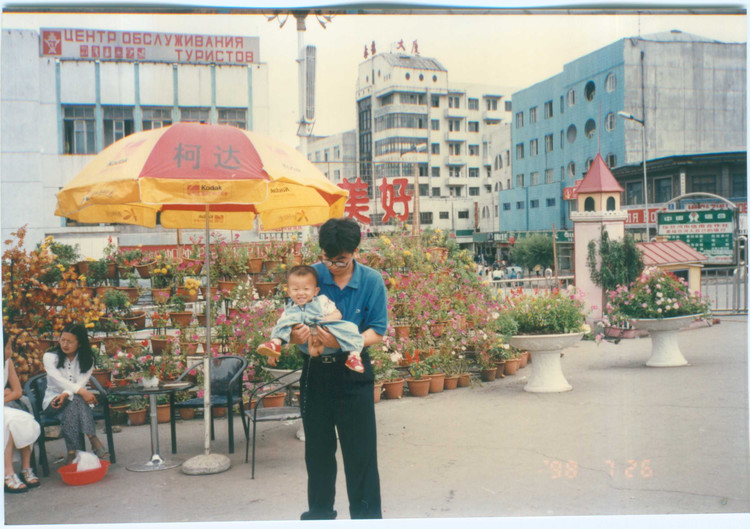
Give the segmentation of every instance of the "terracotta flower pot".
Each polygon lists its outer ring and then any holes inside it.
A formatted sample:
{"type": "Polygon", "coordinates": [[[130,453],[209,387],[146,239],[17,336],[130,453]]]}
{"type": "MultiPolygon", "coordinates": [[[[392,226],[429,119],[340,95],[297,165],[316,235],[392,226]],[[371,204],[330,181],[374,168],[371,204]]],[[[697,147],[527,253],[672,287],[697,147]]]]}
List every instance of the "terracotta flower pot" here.
{"type": "Polygon", "coordinates": [[[445,373],[436,373],[431,375],[430,376],[430,380],[429,393],[435,393],[442,392],[444,388],[445,377],[445,373]]]}
{"type": "Polygon", "coordinates": [[[419,397],[423,397],[428,395],[430,387],[431,378],[417,379],[410,377],[406,379],[408,387],[410,396],[419,397]]]}
{"type": "Polygon", "coordinates": [[[529,353],[527,352],[521,352],[519,356],[519,368],[525,368],[527,364],[528,360],[528,357],[529,353]]]}
{"type": "Polygon", "coordinates": [[[394,326],[395,334],[397,339],[402,340],[407,340],[409,337],[410,330],[410,326],[406,325],[407,326],[403,326],[399,325],[401,326],[394,326]]]}
{"type": "Polygon", "coordinates": [[[204,264],[204,261],[200,259],[184,258],[183,257],[183,261],[186,265],[184,271],[189,275],[196,276],[200,274],[204,264]]]}
{"type": "Polygon", "coordinates": [[[262,272],[263,262],[263,258],[248,258],[248,269],[250,273],[255,274],[259,274],[262,272]]]}
{"type": "Polygon", "coordinates": [[[222,407],[212,407],[212,414],[214,418],[218,418],[223,417],[226,415],[227,411],[226,407],[220,406],[222,407]]]}
{"type": "Polygon", "coordinates": [[[506,361],[504,360],[500,360],[495,362],[495,366],[497,367],[497,371],[496,378],[504,378],[504,373],[506,361]]]}
{"type": "Polygon", "coordinates": [[[94,287],[85,286],[79,288],[90,298],[94,297],[96,294],[96,288],[94,287]]]}
{"type": "Polygon", "coordinates": [[[195,302],[198,300],[198,296],[199,292],[197,288],[192,290],[191,294],[191,290],[183,286],[181,286],[176,288],[176,295],[181,297],[187,302],[195,302]]]}
{"type": "Polygon", "coordinates": [[[457,389],[458,384],[459,380],[459,376],[457,375],[453,375],[455,376],[446,376],[444,380],[444,389],[447,390],[453,390],[457,389]]]}
{"type": "Polygon", "coordinates": [[[482,369],[480,372],[481,380],[487,382],[495,380],[497,371],[497,367],[482,369]]]}
{"type": "Polygon", "coordinates": [[[183,342],[180,342],[180,350],[182,354],[193,356],[198,354],[198,347],[200,344],[200,342],[194,341],[187,341],[183,342]]]}
{"type": "Polygon", "coordinates": [[[131,426],[135,426],[145,424],[146,420],[146,409],[141,410],[137,410],[135,411],[131,410],[127,410],[127,415],[131,426]]]}
{"type": "Polygon", "coordinates": [[[433,336],[438,337],[442,336],[446,322],[442,321],[437,321],[430,325],[430,331],[433,336]]]}
{"type": "Polygon", "coordinates": [[[165,334],[164,336],[155,336],[150,338],[151,345],[152,351],[154,355],[160,355],[167,351],[171,350],[171,345],[168,338],[165,334]]]}
{"type": "Polygon", "coordinates": [[[469,373],[462,373],[458,375],[458,387],[467,387],[469,386],[471,382],[469,373]]]}
{"type": "Polygon", "coordinates": [[[254,285],[257,290],[260,297],[264,298],[271,297],[278,284],[278,282],[256,282],[254,285]]]}
{"type": "Polygon", "coordinates": [[[151,292],[154,302],[158,304],[163,304],[167,303],[171,294],[171,288],[164,288],[162,289],[151,289],[151,292]]]}
{"type": "Polygon", "coordinates": [[[194,418],[197,411],[193,408],[178,408],[178,413],[179,411],[180,417],[184,420],[190,420],[194,418]]]}
{"type": "Polygon", "coordinates": [[[279,260],[265,260],[263,263],[263,268],[264,266],[265,273],[269,273],[276,269],[281,263],[281,261],[279,260]]]}
{"type": "Polygon", "coordinates": [[[137,304],[140,297],[140,291],[138,287],[116,287],[116,290],[119,290],[123,292],[127,295],[129,300],[131,304],[137,304]]]}
{"type": "Polygon", "coordinates": [[[152,269],[156,262],[154,261],[149,261],[149,262],[137,265],[135,265],[135,268],[141,278],[150,278],[150,273],[152,269]]]}
{"type": "MultiPolygon", "coordinates": [[[[201,286],[200,289],[204,300],[207,299],[208,288],[205,286],[201,286]]],[[[212,298],[214,297],[213,296],[217,295],[219,290],[218,287],[211,287],[210,292],[212,298]]]]}
{"type": "Polygon", "coordinates": [[[193,313],[191,312],[170,312],[169,316],[173,326],[178,327],[187,327],[190,323],[193,313]]]}
{"type": "Polygon", "coordinates": [[[110,356],[114,356],[118,351],[123,349],[127,340],[126,336],[107,336],[102,338],[106,352],[110,356]]]}
{"type": "Polygon", "coordinates": [[[103,299],[107,291],[114,290],[114,287],[106,285],[102,286],[96,287],[95,295],[98,297],[103,299]]]}
{"type": "Polygon", "coordinates": [[[504,373],[506,375],[515,375],[519,367],[520,362],[520,358],[513,358],[511,359],[507,359],[506,361],[504,373]]]}
{"type": "Polygon", "coordinates": [[[374,401],[375,403],[380,402],[383,389],[383,383],[378,381],[374,383],[374,401]]]}
{"type": "Polygon", "coordinates": [[[269,408],[272,407],[279,407],[283,406],[284,400],[287,394],[282,392],[283,393],[276,393],[263,397],[262,401],[263,403],[263,407],[269,408]]]}
{"type": "Polygon", "coordinates": [[[128,407],[126,403],[121,405],[115,405],[111,406],[110,411],[111,411],[112,423],[116,425],[122,425],[127,423],[127,416],[126,412],[128,407]]]}
{"type": "Polygon", "coordinates": [[[117,268],[115,263],[111,261],[107,263],[106,279],[114,279],[116,274],[117,268]]]}
{"type": "Polygon", "coordinates": [[[80,261],[76,263],[76,265],[77,271],[79,275],[87,275],[88,273],[88,261],[80,261]]]}
{"type": "Polygon", "coordinates": [[[129,317],[123,317],[121,318],[127,327],[136,330],[140,330],[145,328],[146,319],[146,315],[145,311],[133,311],[133,316],[129,317]]]}
{"type": "Polygon", "coordinates": [[[400,399],[403,395],[403,388],[404,378],[398,378],[391,380],[383,382],[383,386],[385,394],[385,399],[400,399]]]}
{"type": "Polygon", "coordinates": [[[170,404],[163,404],[161,405],[157,405],[157,423],[165,423],[170,421],[171,417],[170,404]]]}
{"type": "Polygon", "coordinates": [[[92,372],[92,376],[98,381],[100,385],[106,389],[109,384],[110,384],[111,380],[111,373],[112,373],[110,369],[94,369],[92,372]]]}

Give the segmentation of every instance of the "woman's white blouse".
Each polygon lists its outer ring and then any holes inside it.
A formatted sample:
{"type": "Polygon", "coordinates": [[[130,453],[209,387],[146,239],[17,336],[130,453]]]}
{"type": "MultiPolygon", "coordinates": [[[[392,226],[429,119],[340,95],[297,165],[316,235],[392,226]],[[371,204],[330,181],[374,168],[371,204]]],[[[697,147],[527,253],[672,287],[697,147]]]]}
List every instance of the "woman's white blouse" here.
{"type": "Polygon", "coordinates": [[[78,355],[76,355],[72,361],[66,357],[62,368],[57,368],[57,354],[52,352],[48,352],[43,355],[43,364],[47,374],[47,386],[43,402],[43,408],[46,409],[54,398],[63,393],[67,393],[70,398],[87,384],[93,371],[93,364],[87,372],[81,373],[78,355]]]}

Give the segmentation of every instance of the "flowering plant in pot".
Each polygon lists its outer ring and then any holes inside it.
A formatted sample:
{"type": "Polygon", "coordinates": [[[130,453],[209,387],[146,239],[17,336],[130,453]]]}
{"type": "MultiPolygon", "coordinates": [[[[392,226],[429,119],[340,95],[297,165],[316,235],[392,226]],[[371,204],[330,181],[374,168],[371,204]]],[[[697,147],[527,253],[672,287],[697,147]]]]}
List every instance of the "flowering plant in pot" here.
{"type": "Polygon", "coordinates": [[[636,280],[628,285],[620,285],[614,290],[607,293],[607,302],[605,306],[605,311],[610,322],[615,323],[628,322],[641,319],[659,319],[686,316],[710,316],[710,305],[702,299],[699,291],[691,293],[685,281],[668,272],[662,271],[654,267],[647,267],[636,280]]]}

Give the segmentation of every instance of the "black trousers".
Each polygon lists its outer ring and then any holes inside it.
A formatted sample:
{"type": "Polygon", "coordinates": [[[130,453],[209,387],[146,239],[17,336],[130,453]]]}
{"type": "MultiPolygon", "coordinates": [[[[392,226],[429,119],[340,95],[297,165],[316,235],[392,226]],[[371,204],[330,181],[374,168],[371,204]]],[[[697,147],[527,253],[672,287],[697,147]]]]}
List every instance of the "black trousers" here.
{"type": "Polygon", "coordinates": [[[305,459],[308,476],[308,498],[309,510],[313,513],[330,513],[334,506],[337,467],[335,455],[337,446],[336,435],[337,429],[342,452],[351,519],[382,518],[379,477],[377,463],[376,427],[374,405],[373,371],[366,350],[361,354],[365,372],[360,374],[346,368],[344,364],[347,355],[337,356],[335,363],[323,363],[306,355],[301,378],[301,402],[303,425],[306,439],[305,448],[305,459]]]}

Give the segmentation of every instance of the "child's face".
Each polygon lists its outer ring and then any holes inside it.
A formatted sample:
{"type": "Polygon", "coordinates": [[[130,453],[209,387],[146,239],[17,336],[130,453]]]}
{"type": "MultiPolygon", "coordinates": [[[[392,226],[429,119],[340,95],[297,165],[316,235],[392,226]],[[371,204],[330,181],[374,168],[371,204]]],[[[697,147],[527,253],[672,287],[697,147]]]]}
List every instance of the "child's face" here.
{"type": "Polygon", "coordinates": [[[297,275],[293,275],[288,278],[288,293],[292,300],[297,305],[304,305],[310,302],[319,292],[314,276],[310,275],[305,275],[301,276],[297,275]]]}

